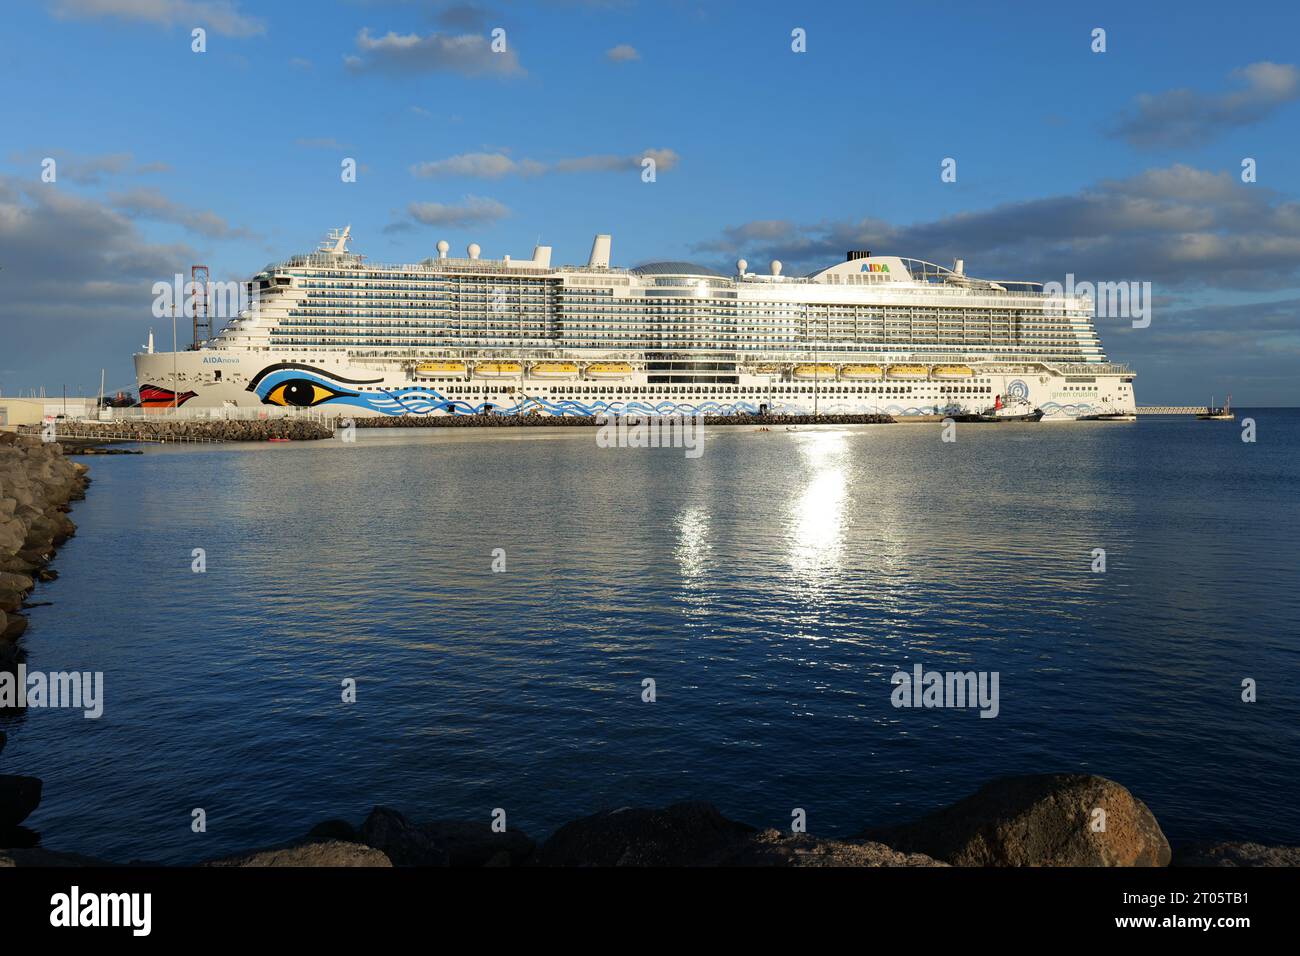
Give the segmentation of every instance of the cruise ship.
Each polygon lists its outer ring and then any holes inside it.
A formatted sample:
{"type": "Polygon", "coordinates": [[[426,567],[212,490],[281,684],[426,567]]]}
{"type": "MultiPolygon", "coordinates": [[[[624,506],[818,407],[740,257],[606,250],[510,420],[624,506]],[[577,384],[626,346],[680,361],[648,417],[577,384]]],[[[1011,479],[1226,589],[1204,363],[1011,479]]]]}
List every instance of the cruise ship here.
{"type": "Polygon", "coordinates": [[[351,251],[351,227],[332,231],[316,251],[268,266],[247,282],[248,305],[215,334],[179,354],[155,352],[152,340],[134,359],[142,406],[156,409],[255,408],[274,415],[307,408],[338,415],[685,415],[882,413],[897,417],[983,413],[1000,401],[1040,408],[1047,419],[1067,420],[1102,412],[1134,412],[1133,371],[1107,359],[1094,325],[1091,299],[1047,294],[1039,283],[973,278],[958,259],[950,269],[921,260],[849,250],[844,260],[803,276],[786,275],[779,260],[759,272],[740,259],[733,274],[683,261],[652,262],[628,269],[610,266],[611,235],[596,235],[586,265],[552,266],[550,246],[536,245],[530,258],[487,259],[472,242],[463,257],[450,256],[447,241],[437,242],[435,256],[410,264],[376,264],[351,251]]]}

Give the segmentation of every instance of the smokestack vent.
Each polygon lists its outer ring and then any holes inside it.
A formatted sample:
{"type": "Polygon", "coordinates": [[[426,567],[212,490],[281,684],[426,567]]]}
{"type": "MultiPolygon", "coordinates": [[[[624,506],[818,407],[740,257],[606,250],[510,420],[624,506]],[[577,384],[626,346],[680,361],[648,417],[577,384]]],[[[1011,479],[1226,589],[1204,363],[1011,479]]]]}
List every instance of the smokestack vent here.
{"type": "Polygon", "coordinates": [[[599,234],[595,236],[588,264],[588,267],[609,268],[612,238],[610,234],[599,234]]]}

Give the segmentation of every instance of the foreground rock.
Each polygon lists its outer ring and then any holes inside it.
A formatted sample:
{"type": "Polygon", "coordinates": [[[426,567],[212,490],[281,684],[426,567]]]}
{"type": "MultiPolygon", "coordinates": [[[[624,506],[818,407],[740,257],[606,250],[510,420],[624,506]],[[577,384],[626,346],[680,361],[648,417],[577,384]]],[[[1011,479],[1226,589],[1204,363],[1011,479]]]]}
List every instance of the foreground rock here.
{"type": "Polygon", "coordinates": [[[1102,777],[1082,774],[1049,774],[1001,778],[983,786],[976,794],[914,822],[893,827],[868,830],[861,835],[902,851],[923,853],[956,866],[1166,866],[1171,860],[1170,846],[1150,810],[1121,785],[1102,777]],[[1096,809],[1105,811],[1105,830],[1095,833],[1093,826],[1096,809]]]}
{"type": "MultiPolygon", "coordinates": [[[[486,822],[442,821],[416,825],[391,808],[375,807],[356,835],[358,840],[386,853],[396,866],[472,867],[521,865],[530,859],[536,847],[535,842],[518,829],[508,829],[502,833],[494,832],[486,822]]],[[[341,822],[331,821],[316,828],[315,833],[333,832],[342,835],[341,822]]]]}
{"type": "Polygon", "coordinates": [[[1300,847],[1272,847],[1250,842],[1236,842],[1206,843],[1202,842],[1183,845],[1175,848],[1170,866],[1179,867],[1300,867],[1300,847]]]}
{"type": "Polygon", "coordinates": [[[42,792],[42,781],[36,777],[11,775],[0,775],[0,832],[15,828],[27,818],[39,805],[42,792]]]}
{"type": "Polygon", "coordinates": [[[357,843],[333,840],[307,842],[281,847],[252,851],[201,863],[204,867],[392,867],[392,862],[383,852],[357,843]]]}
{"type": "Polygon", "coordinates": [[[843,841],[818,839],[808,834],[794,834],[768,829],[747,838],[708,861],[709,865],[724,866],[829,867],[887,867],[948,866],[921,853],[903,853],[877,842],[862,840],[843,841]]]}
{"type": "Polygon", "coordinates": [[[396,811],[385,807],[375,807],[363,824],[360,833],[363,843],[382,852],[397,866],[445,867],[450,865],[450,855],[446,847],[396,811]]]}
{"type": "Polygon", "coordinates": [[[757,832],[755,828],[726,819],[711,803],[686,802],[659,809],[625,808],[589,816],[562,826],[542,846],[537,858],[540,865],[563,866],[681,866],[704,865],[738,849],[740,843],[757,832]]]}
{"type": "Polygon", "coordinates": [[[757,831],[753,827],[727,819],[711,804],[691,801],[660,809],[624,809],[593,815],[563,826],[543,845],[536,860],[540,865],[565,866],[889,867],[898,866],[942,866],[938,861],[919,853],[904,853],[873,841],[820,839],[810,835],[785,833],[772,829],[757,831]]]}
{"type": "MultiPolygon", "coordinates": [[[[391,808],[375,807],[360,827],[335,818],[316,825],[304,838],[282,845],[230,855],[198,864],[207,867],[472,867],[523,865],[566,866],[851,867],[1040,866],[1160,866],[1170,862],[1169,846],[1146,807],[1119,785],[1104,778],[1078,773],[996,779],[971,797],[910,824],[876,830],[852,839],[829,839],[753,827],[727,819],[711,803],[689,802],[658,809],[623,809],[595,814],[562,826],[539,848],[519,830],[495,834],[485,822],[439,821],[418,825],[391,808]],[[1090,823],[1097,808],[1107,811],[1107,831],[1094,834],[1090,823]]],[[[1300,847],[1272,847],[1251,843],[1204,843],[1179,846],[1172,863],[1179,866],[1300,866],[1300,847]]],[[[0,850],[0,866],[105,866],[105,861],[45,850],[35,845],[38,835],[15,826],[8,833],[31,837],[0,850]]]]}

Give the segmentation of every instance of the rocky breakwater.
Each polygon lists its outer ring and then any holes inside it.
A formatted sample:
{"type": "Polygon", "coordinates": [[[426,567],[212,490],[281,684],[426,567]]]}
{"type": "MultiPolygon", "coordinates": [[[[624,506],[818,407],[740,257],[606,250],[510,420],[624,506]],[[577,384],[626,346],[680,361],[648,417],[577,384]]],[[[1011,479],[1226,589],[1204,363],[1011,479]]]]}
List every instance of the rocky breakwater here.
{"type": "Polygon", "coordinates": [[[48,565],[56,550],[77,530],[67,515],[72,501],[82,499],[89,481],[85,465],[65,459],[61,445],[31,436],[0,432],[0,665],[14,659],[16,642],[27,626],[26,618],[20,614],[26,597],[38,581],[49,580],[57,575],[48,565]]]}
{"type": "MultiPolygon", "coordinates": [[[[34,437],[0,431],[0,668],[10,668],[19,658],[18,643],[27,626],[27,618],[21,614],[27,596],[39,581],[52,579],[57,574],[47,566],[58,548],[76,531],[66,514],[72,501],[82,498],[89,480],[85,465],[66,460],[58,443],[46,443],[34,437]]],[[[6,839],[40,803],[42,783],[35,777],[0,774],[0,846],[14,841],[6,839]]],[[[0,751],[4,749],[5,735],[0,732],[0,751]]]]}
{"type": "MultiPolygon", "coordinates": [[[[273,440],[319,440],[333,437],[333,432],[328,424],[318,420],[281,417],[252,420],[196,420],[176,419],[158,420],[60,423],[56,429],[56,439],[81,447],[88,443],[108,441],[175,442],[252,442],[273,440]]],[[[24,435],[38,438],[41,426],[24,426],[21,430],[24,435]]]]}

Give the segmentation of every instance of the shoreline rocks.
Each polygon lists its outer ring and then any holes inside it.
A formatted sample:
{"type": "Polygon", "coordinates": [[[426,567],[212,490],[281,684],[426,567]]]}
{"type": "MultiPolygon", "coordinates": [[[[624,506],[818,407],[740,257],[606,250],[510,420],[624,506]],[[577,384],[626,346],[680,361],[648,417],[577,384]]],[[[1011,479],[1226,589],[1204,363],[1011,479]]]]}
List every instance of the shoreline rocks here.
{"type": "MultiPolygon", "coordinates": [[[[66,460],[61,445],[9,432],[0,432],[0,668],[7,669],[21,660],[20,640],[28,626],[28,618],[20,612],[29,606],[26,599],[39,582],[53,579],[58,574],[46,567],[57,551],[77,530],[66,514],[72,501],[83,498],[89,481],[86,466],[66,460]]],[[[41,803],[42,781],[30,776],[0,775],[0,845],[27,847],[39,837],[20,825],[41,803]]],[[[0,734],[0,751],[6,740],[0,734]]]]}
{"type": "MultiPolygon", "coordinates": [[[[908,824],[867,830],[852,838],[827,838],[758,828],[729,819],[710,803],[688,801],[661,808],[624,808],[592,814],[563,825],[539,844],[517,829],[494,833],[488,821],[437,820],[419,825],[389,807],[375,807],[359,826],[334,818],[316,825],[302,837],[283,844],[227,854],[195,864],[204,867],[456,867],[540,866],[729,867],[1246,866],[1300,866],[1300,847],[1271,847],[1253,843],[1191,843],[1174,850],[1171,864],[1168,842],[1144,804],[1116,782],[1088,774],[1048,774],[999,778],[969,797],[908,824]],[[1106,831],[1092,829],[1096,808],[1106,809],[1106,831]]],[[[21,849],[0,849],[0,866],[122,865],[27,844],[21,849]]]]}
{"type": "Polygon", "coordinates": [[[18,657],[18,639],[27,628],[27,618],[20,613],[26,606],[26,599],[39,581],[54,579],[58,574],[46,567],[57,551],[77,530],[67,515],[71,501],[83,499],[89,482],[87,466],[67,460],[59,443],[41,441],[38,437],[0,431],[0,665],[12,664],[18,657]]]}

